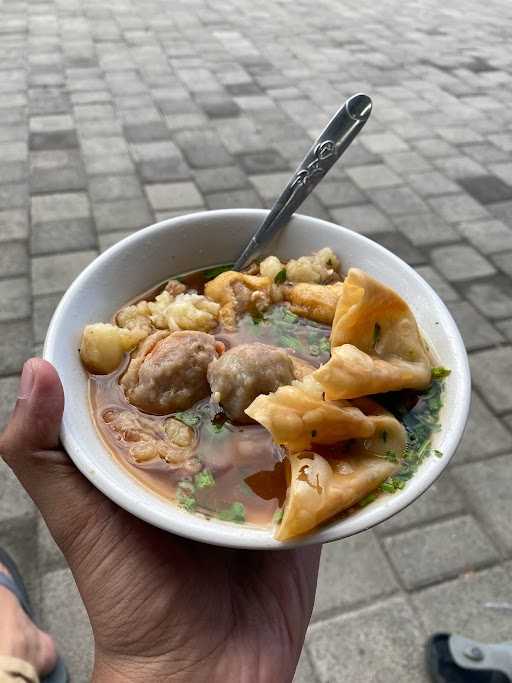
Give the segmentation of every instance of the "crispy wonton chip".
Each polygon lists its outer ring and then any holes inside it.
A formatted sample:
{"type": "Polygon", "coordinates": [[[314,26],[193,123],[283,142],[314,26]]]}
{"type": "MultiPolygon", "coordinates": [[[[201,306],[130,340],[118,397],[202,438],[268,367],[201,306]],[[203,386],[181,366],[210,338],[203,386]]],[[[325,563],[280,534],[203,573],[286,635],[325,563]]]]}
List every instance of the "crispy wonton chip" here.
{"type": "Polygon", "coordinates": [[[339,282],[331,285],[323,285],[307,283],[299,283],[292,286],[288,286],[284,288],[284,298],[292,304],[291,310],[298,315],[302,316],[320,323],[331,325],[335,314],[337,302],[340,297],[343,287],[343,283],[339,282]]]}
{"type": "Polygon", "coordinates": [[[431,378],[431,364],[414,317],[406,302],[394,291],[358,269],[351,268],[344,282],[342,292],[338,301],[332,328],[331,338],[332,358],[314,373],[315,379],[322,385],[327,399],[348,399],[373,394],[404,389],[424,389],[429,385],[431,378]]]}
{"type": "Polygon", "coordinates": [[[376,406],[373,402],[367,402],[374,405],[372,409],[375,414],[370,417],[374,424],[374,435],[368,439],[359,439],[347,442],[345,450],[340,444],[340,456],[326,458],[312,452],[306,452],[289,455],[290,469],[290,479],[281,524],[276,527],[275,536],[278,540],[286,540],[310,531],[318,525],[352,506],[378,487],[385,480],[397,472],[400,466],[399,459],[405,448],[406,439],[404,427],[392,416],[376,406]],[[391,450],[397,457],[397,462],[385,457],[391,450]]]}
{"type": "Polygon", "coordinates": [[[219,318],[223,325],[228,329],[235,329],[237,317],[247,311],[258,315],[270,305],[272,293],[272,282],[269,277],[250,275],[233,271],[227,271],[222,273],[205,285],[205,295],[220,305],[219,318]]]}
{"type": "Polygon", "coordinates": [[[275,393],[258,396],[244,412],[271,432],[273,439],[277,444],[284,445],[293,453],[310,448],[312,443],[329,444],[346,439],[371,436],[375,428],[372,420],[359,409],[345,401],[329,402],[323,400],[322,388],[309,374],[301,381],[294,381],[292,385],[280,387],[275,393]]]}

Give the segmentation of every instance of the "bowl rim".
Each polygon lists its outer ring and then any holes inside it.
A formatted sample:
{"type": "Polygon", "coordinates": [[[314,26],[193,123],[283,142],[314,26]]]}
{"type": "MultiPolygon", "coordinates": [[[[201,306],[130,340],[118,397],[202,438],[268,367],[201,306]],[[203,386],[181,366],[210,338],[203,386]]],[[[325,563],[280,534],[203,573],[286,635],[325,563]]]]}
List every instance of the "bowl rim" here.
{"type": "MultiPolygon", "coordinates": [[[[370,243],[373,250],[383,253],[385,257],[411,273],[414,279],[421,281],[441,311],[456,349],[454,356],[458,367],[457,407],[443,446],[443,455],[427,472],[415,474],[400,496],[386,496],[384,502],[369,512],[366,522],[348,517],[342,520],[344,527],[341,534],[336,522],[322,527],[306,535],[282,543],[268,535],[244,541],[244,529],[255,529],[236,525],[237,534],[233,533],[234,524],[215,521],[214,525],[199,516],[183,513],[183,521],[170,520],[141,504],[125,492],[121,486],[114,486],[108,477],[98,467],[91,473],[91,465],[75,437],[72,422],[65,411],[61,429],[61,441],[76,466],[89,481],[105,495],[122,508],[154,526],[189,539],[218,546],[253,549],[286,549],[334,541],[360,533],[390,518],[407,507],[430,487],[441,474],[453,457],[465,429],[471,401],[471,381],[468,357],[460,332],[450,312],[442,300],[429,284],[408,264],[396,255],[378,243],[363,235],[338,224],[302,214],[294,214],[294,217],[340,230],[357,243],[365,247],[370,243]],[[192,523],[191,517],[201,520],[202,524],[192,523]]],[[[236,215],[240,217],[264,219],[268,212],[264,209],[235,208],[210,211],[205,210],[174,217],[157,222],[135,232],[111,246],[84,268],[67,289],[56,308],[49,325],[43,348],[43,358],[54,363],[58,341],[57,335],[60,319],[77,292],[98,268],[124,250],[128,244],[145,241],[151,234],[177,226],[185,227],[206,216],[217,216],[236,215]]]]}

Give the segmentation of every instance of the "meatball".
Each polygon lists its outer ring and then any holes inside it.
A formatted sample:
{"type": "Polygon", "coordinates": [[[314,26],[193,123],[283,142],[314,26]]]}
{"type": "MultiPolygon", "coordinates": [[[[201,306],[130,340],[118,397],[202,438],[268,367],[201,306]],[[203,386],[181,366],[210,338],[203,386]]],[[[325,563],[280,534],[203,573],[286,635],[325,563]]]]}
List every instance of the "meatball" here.
{"type": "Polygon", "coordinates": [[[294,379],[294,370],[291,358],[283,349],[260,343],[238,345],[225,352],[219,359],[212,362],[208,369],[208,380],[211,386],[213,399],[221,405],[229,418],[235,422],[248,424],[253,421],[245,414],[245,410],[258,395],[273,392],[283,385],[291,384],[294,379]]]}
{"type": "Polygon", "coordinates": [[[177,331],[157,341],[141,361],[140,357],[133,359],[121,382],[128,400],[143,411],[154,414],[167,414],[188,409],[198,401],[210,395],[207,379],[207,367],[216,358],[223,347],[213,336],[202,332],[177,331]]]}

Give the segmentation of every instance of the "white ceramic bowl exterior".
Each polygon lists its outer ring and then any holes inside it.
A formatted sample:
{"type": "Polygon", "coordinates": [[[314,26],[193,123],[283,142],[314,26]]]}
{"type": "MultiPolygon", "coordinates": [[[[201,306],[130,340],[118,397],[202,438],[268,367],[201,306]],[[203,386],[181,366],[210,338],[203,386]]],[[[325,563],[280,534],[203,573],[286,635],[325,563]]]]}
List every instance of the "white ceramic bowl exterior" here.
{"type": "Polygon", "coordinates": [[[131,299],[172,275],[233,261],[265,216],[262,210],[234,209],[198,213],[164,221],[140,231],[113,246],[87,267],[67,290],[52,319],[45,342],[44,357],[56,367],[63,382],[66,400],[61,436],[65,447],[76,465],[89,480],[116,503],[140,518],[158,527],[199,541],[226,546],[248,548],[278,548],[326,542],[352,535],[376,525],[403,509],[420,495],[435,481],[452,457],[463,433],[470,403],[470,376],[466,352],[456,325],[446,307],[428,284],[398,257],[365,237],[344,228],[310,217],[296,215],[268,251],[285,260],[306,254],[328,245],[340,256],[343,271],[352,266],[359,267],[396,290],[410,305],[426,338],[439,357],[441,363],[452,371],[446,382],[445,405],[442,412],[442,430],[435,435],[434,445],[444,456],[428,458],[404,489],[392,495],[381,496],[376,501],[344,519],[333,522],[306,537],[284,544],[273,539],[271,531],[214,520],[209,521],[179,509],[140,484],[115,462],[101,441],[93,424],[88,403],[87,376],[77,352],[83,327],[89,323],[109,320],[114,311],[131,299]]]}

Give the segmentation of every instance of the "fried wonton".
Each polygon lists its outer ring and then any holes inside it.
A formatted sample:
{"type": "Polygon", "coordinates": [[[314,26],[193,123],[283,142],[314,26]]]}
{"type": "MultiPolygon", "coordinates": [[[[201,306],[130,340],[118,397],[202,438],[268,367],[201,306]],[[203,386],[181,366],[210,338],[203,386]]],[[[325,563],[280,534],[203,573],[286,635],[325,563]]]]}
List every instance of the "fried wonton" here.
{"type": "Polygon", "coordinates": [[[233,271],[227,271],[222,273],[205,285],[205,295],[220,305],[219,318],[225,328],[235,330],[237,317],[245,312],[250,312],[254,314],[260,314],[267,309],[272,301],[272,282],[269,277],[250,275],[233,271]]]}
{"type": "Polygon", "coordinates": [[[372,420],[359,409],[345,401],[331,402],[324,401],[322,388],[309,374],[301,381],[294,381],[291,385],[281,387],[272,394],[258,396],[244,412],[271,432],[273,439],[277,444],[286,446],[291,453],[309,449],[312,443],[323,444],[330,444],[346,439],[371,436],[375,428],[372,420]]]}
{"type": "Polygon", "coordinates": [[[275,535],[278,540],[286,540],[310,531],[318,525],[352,506],[374,490],[389,477],[396,473],[400,466],[399,460],[405,448],[406,439],[404,427],[391,415],[383,410],[370,400],[364,407],[376,413],[370,417],[374,425],[374,435],[368,439],[359,439],[340,444],[339,454],[333,456],[325,457],[313,452],[304,452],[289,455],[290,477],[282,521],[276,529],[275,535]]]}
{"type": "Polygon", "coordinates": [[[345,279],[334,317],[331,336],[331,359],[314,373],[314,377],[322,385],[327,399],[348,399],[373,394],[404,389],[424,389],[429,385],[431,378],[431,363],[420,334],[415,318],[405,301],[394,291],[358,269],[352,268],[345,279]]]}
{"type": "Polygon", "coordinates": [[[284,298],[292,304],[291,309],[294,313],[320,323],[331,325],[333,321],[337,304],[343,289],[343,283],[340,282],[329,285],[323,285],[307,283],[299,283],[292,286],[287,286],[283,288],[284,298]]]}

